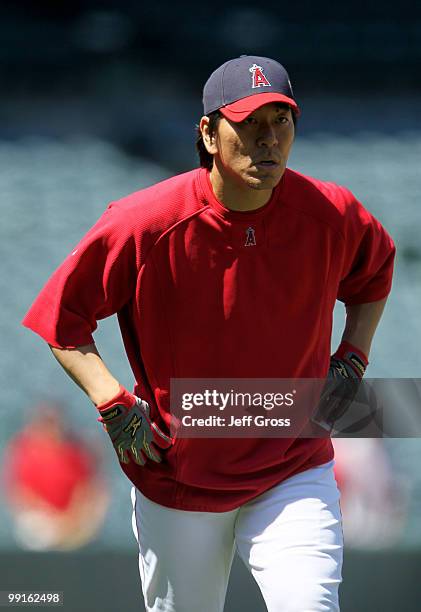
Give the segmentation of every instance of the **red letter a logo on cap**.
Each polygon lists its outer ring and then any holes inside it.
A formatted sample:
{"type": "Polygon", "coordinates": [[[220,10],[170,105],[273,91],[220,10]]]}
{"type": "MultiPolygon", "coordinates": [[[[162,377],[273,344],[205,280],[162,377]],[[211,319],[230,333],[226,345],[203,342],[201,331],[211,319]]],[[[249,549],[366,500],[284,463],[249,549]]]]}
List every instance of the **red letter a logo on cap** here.
{"type": "Polygon", "coordinates": [[[252,88],[271,86],[270,82],[268,80],[263,73],[263,68],[254,63],[249,69],[252,74],[252,88]]]}

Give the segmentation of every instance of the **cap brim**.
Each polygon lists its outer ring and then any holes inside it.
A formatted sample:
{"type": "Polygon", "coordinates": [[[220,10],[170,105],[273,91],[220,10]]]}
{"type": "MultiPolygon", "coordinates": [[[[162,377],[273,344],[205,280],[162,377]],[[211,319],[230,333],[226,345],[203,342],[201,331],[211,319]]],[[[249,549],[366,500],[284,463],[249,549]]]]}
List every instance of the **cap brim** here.
{"type": "Polygon", "coordinates": [[[278,93],[263,93],[261,94],[255,94],[241,99],[219,109],[222,114],[228,119],[234,122],[241,122],[257,109],[266,104],[276,102],[280,102],[289,105],[298,117],[300,114],[300,110],[297,104],[293,99],[278,93]]]}

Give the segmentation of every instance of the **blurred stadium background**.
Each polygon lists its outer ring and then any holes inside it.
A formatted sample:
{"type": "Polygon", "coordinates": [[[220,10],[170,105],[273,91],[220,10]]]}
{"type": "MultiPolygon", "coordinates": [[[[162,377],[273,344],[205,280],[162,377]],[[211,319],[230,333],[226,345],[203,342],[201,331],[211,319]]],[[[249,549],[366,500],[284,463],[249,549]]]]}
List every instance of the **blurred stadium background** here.
{"type": "MultiPolygon", "coordinates": [[[[97,607],[105,611],[142,610],[137,572],[136,547],[131,531],[130,489],[100,428],[90,404],[60,370],[42,341],[19,326],[21,318],[47,278],[111,200],[197,165],[194,148],[195,124],[201,116],[201,88],[209,73],[226,59],[245,53],[274,56],[287,66],[302,111],[290,168],[346,185],[381,220],[397,242],[398,252],[394,288],[372,350],[370,377],[420,377],[421,318],[417,314],[421,300],[421,79],[421,3],[407,1],[301,2],[297,9],[294,4],[237,2],[221,3],[112,1],[21,2],[2,1],[0,8],[0,72],[3,90],[0,100],[1,328],[0,375],[2,384],[0,446],[4,468],[11,442],[33,417],[37,404],[59,404],[66,425],[97,450],[100,478],[106,479],[107,495],[105,518],[89,541],[66,552],[55,552],[53,546],[36,544],[17,522],[16,509],[6,503],[3,483],[0,507],[0,590],[53,588],[65,591],[65,609],[77,612],[97,607]]],[[[419,611],[421,596],[421,441],[416,439],[388,439],[374,446],[349,439],[340,447],[343,487],[349,486],[348,527],[341,606],[344,612],[419,611]],[[381,472],[381,490],[377,496],[369,494],[377,489],[381,472]]],[[[102,322],[95,338],[106,362],[123,384],[133,385],[114,319],[102,322]]],[[[265,610],[258,593],[240,564],[235,564],[226,606],[228,612],[265,610]]],[[[339,306],[335,319],[335,343],[344,312],[339,306]]]]}

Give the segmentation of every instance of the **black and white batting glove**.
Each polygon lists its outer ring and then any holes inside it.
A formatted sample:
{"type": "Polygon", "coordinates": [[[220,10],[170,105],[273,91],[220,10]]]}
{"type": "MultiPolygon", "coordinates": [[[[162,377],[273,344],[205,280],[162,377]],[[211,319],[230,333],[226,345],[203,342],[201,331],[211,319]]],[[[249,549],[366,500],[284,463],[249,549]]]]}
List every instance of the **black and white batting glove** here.
{"type": "Polygon", "coordinates": [[[98,419],[103,425],[110,437],[120,462],[126,464],[133,460],[139,465],[145,465],[147,458],[157,463],[161,462],[160,454],[156,448],[167,449],[173,444],[173,439],[165,434],[150,418],[150,408],[147,402],[128,392],[124,387],[120,386],[120,391],[113,399],[96,407],[101,415],[98,419]]]}
{"type": "Polygon", "coordinates": [[[329,369],[325,385],[321,394],[319,403],[316,410],[311,419],[315,423],[330,433],[335,432],[335,424],[345,413],[352,403],[358,391],[362,379],[368,365],[368,360],[364,353],[346,341],[342,341],[335,354],[331,357],[329,369]]]}

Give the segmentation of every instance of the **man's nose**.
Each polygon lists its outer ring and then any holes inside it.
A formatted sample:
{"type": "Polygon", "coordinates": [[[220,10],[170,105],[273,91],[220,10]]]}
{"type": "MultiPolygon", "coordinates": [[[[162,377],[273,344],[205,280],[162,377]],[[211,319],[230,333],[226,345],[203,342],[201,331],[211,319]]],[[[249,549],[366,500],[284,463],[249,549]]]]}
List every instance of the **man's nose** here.
{"type": "Polygon", "coordinates": [[[259,132],[257,141],[259,146],[263,146],[272,147],[278,145],[278,140],[275,127],[269,124],[267,124],[262,126],[260,132],[259,132]]]}

